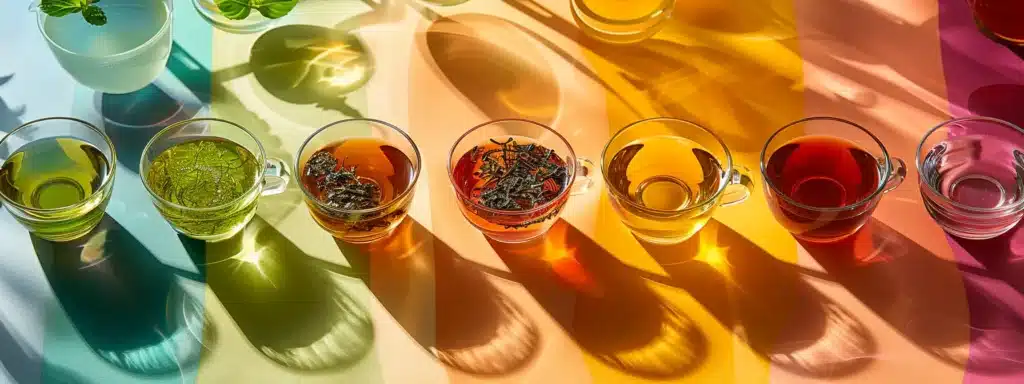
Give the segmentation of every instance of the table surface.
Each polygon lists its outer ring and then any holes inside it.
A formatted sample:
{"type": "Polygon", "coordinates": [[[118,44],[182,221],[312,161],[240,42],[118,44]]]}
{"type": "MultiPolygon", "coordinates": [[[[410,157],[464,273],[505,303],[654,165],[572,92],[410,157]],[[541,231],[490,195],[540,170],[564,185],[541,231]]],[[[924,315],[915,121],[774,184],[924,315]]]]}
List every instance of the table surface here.
{"type": "Polygon", "coordinates": [[[210,28],[185,0],[174,0],[174,50],[167,70],[155,84],[172,98],[209,100],[208,114],[235,121],[255,131],[270,155],[291,162],[303,139],[326,123],[354,116],[376,117],[406,129],[422,151],[424,165],[410,216],[393,238],[369,248],[338,244],[312,222],[294,182],[285,193],[260,199],[259,217],[247,230],[244,245],[257,259],[205,265],[201,260],[218,250],[178,238],[152,207],[132,164],[152,130],[120,127],[102,112],[103,97],[73,82],[48,51],[32,14],[20,10],[25,0],[4,0],[14,8],[0,17],[0,131],[47,116],[75,116],[101,125],[114,140],[122,160],[100,240],[69,248],[35,241],[4,210],[0,224],[0,382],[305,382],[401,383],[486,382],[569,383],[686,382],[1024,383],[1024,261],[1024,236],[1016,231],[989,242],[963,242],[946,237],[923,210],[913,168],[901,186],[884,197],[868,226],[847,246],[807,249],[772,219],[759,186],[746,203],[717,210],[711,223],[692,240],[672,248],[639,243],[615,217],[599,177],[592,192],[572,198],[561,219],[543,241],[519,248],[489,243],[458,212],[444,169],[448,148],[464,130],[490,119],[520,116],[547,123],[567,137],[579,155],[596,160],[613,131],[643,117],[674,116],[701,122],[722,135],[740,164],[756,171],[760,147],[772,131],[803,116],[834,115],[862,123],[879,136],[893,155],[913,164],[916,141],[925,130],[954,115],[985,114],[1024,123],[1024,66],[1012,52],[979,34],[964,0],[790,0],[680,1],[665,29],[641,45],[609,46],[589,40],[577,29],[566,0],[474,0],[450,8],[354,1],[306,0],[274,29],[291,24],[346,28],[366,42],[377,69],[368,84],[339,101],[283,97],[253,76],[249,52],[261,34],[231,34],[210,28]],[[102,358],[109,349],[126,351],[159,342],[133,336],[178,312],[168,292],[180,292],[203,313],[201,357],[167,373],[132,372],[102,358]],[[60,266],[96,252],[115,262],[98,277],[60,266]],[[141,308],[109,308],[109,296],[163,294],[141,308]],[[325,369],[304,369],[317,361],[330,363],[325,369]],[[117,290],[91,292],[96,284],[117,290]]]}

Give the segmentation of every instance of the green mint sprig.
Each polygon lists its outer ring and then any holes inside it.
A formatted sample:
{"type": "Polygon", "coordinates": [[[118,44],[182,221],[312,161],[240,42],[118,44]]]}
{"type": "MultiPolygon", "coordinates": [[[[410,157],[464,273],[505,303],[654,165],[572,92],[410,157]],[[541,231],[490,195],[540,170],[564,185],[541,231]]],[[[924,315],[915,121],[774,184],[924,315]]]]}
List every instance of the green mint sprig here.
{"type": "Polygon", "coordinates": [[[265,17],[271,19],[276,19],[284,16],[291,12],[298,2],[298,0],[216,0],[216,3],[222,15],[231,20],[241,20],[247,18],[253,9],[257,10],[261,14],[265,17]]]}
{"type": "Polygon", "coordinates": [[[42,0],[39,8],[43,12],[52,17],[62,17],[71,14],[81,12],[85,20],[91,25],[101,26],[106,24],[107,18],[101,8],[96,5],[101,0],[42,0]]]}

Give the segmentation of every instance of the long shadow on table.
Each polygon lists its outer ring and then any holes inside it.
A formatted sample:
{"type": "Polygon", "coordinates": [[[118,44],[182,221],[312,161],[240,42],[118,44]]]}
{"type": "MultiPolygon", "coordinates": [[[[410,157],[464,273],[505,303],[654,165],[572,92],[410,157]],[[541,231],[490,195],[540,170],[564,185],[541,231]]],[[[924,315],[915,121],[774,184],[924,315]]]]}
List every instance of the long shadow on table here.
{"type": "Polygon", "coordinates": [[[206,282],[248,341],[267,358],[284,367],[301,371],[317,371],[347,367],[361,360],[370,350],[374,341],[374,329],[369,312],[335,280],[339,277],[330,273],[259,217],[255,217],[245,230],[224,242],[208,243],[180,236],[190,255],[204,276],[206,282]]]}
{"type": "Polygon", "coordinates": [[[1015,373],[1024,372],[1024,230],[1018,227],[1006,234],[991,240],[973,241],[953,238],[953,243],[964,251],[961,255],[985,270],[988,274],[980,274],[964,271],[964,282],[967,289],[967,301],[970,309],[971,339],[969,358],[966,362],[968,371],[982,373],[1015,373]]]}
{"type": "Polygon", "coordinates": [[[367,245],[354,245],[338,241],[338,245],[345,257],[381,303],[416,342],[436,356],[438,360],[451,367],[472,374],[486,376],[505,375],[520,369],[532,361],[540,344],[540,333],[534,322],[514,303],[452,249],[411,218],[406,218],[393,235],[382,241],[367,245]]]}
{"type": "Polygon", "coordinates": [[[874,359],[876,351],[875,341],[864,325],[845,309],[830,300],[803,280],[797,268],[777,259],[726,226],[712,220],[695,236],[682,244],[666,246],[641,243],[669,276],[669,284],[686,290],[728,329],[733,330],[757,353],[777,366],[804,376],[830,378],[851,374],[862,369],[874,359]]]}
{"type": "Polygon", "coordinates": [[[504,244],[491,241],[491,245],[516,277],[582,349],[607,365],[636,376],[660,379],[677,379],[693,371],[706,359],[708,348],[706,337],[693,320],[652,291],[647,283],[600,246],[563,220],[559,220],[543,238],[524,244],[504,244]]]}
{"type": "MultiPolygon", "coordinates": [[[[16,109],[13,109],[0,98],[0,132],[9,132],[22,124],[20,117],[24,114],[25,110],[24,105],[16,109]]],[[[13,80],[14,74],[10,74],[12,75],[0,76],[0,87],[13,80]]]]}
{"type": "Polygon", "coordinates": [[[416,41],[426,60],[435,64],[436,68],[455,90],[463,95],[468,102],[474,105],[490,119],[513,118],[525,118],[550,125],[558,115],[561,103],[562,91],[550,65],[531,37],[522,31],[513,23],[497,17],[481,14],[461,14],[434,20],[416,41]]]}
{"type": "Polygon", "coordinates": [[[175,275],[184,273],[163,264],[128,232],[109,216],[105,216],[99,226],[80,240],[56,244],[32,236],[32,242],[43,270],[58,300],[74,327],[88,345],[99,357],[125,372],[142,375],[161,375],[179,372],[197,363],[203,349],[210,347],[215,339],[214,327],[205,317],[202,303],[184,290],[175,275]]]}
{"type": "Polygon", "coordinates": [[[878,220],[872,218],[855,236],[833,244],[814,244],[802,242],[803,247],[837,281],[894,328],[923,350],[954,366],[963,366],[967,360],[967,347],[970,342],[970,323],[966,296],[971,288],[965,285],[956,264],[939,258],[878,220]]]}
{"type": "MultiPolygon", "coordinates": [[[[667,22],[665,32],[639,43],[624,45],[608,44],[584,36],[579,28],[535,0],[503,0],[509,5],[535,19],[594,54],[592,67],[605,69],[599,74],[578,65],[577,69],[605,85],[609,94],[618,96],[618,92],[607,87],[608,82],[624,80],[629,85],[619,85],[639,93],[646,99],[639,102],[651,105],[658,114],[688,119],[715,128],[733,150],[743,153],[755,153],[774,130],[802,112],[798,109],[804,97],[800,89],[803,78],[798,68],[802,62],[799,56],[780,47],[796,46],[794,27],[779,19],[773,9],[762,2],[745,4],[745,18],[724,18],[704,9],[705,15],[698,15],[684,2],[677,2],[677,15],[667,22]],[[711,32],[687,33],[697,23],[711,32]],[[766,30],[733,36],[730,31],[751,30],[766,30]],[[763,42],[755,47],[750,41],[763,42]],[[751,9],[759,10],[755,16],[751,9]]],[[[621,116],[611,115],[613,125],[624,126],[639,117],[628,113],[621,116]]],[[[617,101],[638,115],[636,101],[628,101],[620,96],[617,101]]],[[[549,45],[551,49],[570,62],[574,61],[569,54],[549,45]]],[[[539,35],[533,34],[536,39],[544,41],[539,35]]],[[[775,0],[771,3],[787,3],[775,0]]]]}
{"type": "Polygon", "coordinates": [[[68,368],[51,364],[38,353],[25,346],[21,340],[6,327],[1,313],[0,315],[0,345],[4,346],[0,351],[0,362],[14,382],[24,384],[31,383],[64,384],[88,384],[90,381],[68,368]]]}

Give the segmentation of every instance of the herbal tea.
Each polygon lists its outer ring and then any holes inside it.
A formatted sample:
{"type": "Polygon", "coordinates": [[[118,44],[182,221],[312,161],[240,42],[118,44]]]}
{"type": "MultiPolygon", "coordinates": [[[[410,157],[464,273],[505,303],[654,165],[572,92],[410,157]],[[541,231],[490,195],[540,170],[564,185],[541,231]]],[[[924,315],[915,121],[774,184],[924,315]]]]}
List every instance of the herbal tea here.
{"type": "Polygon", "coordinates": [[[387,233],[404,218],[411,200],[411,194],[403,196],[412,186],[416,176],[414,164],[405,153],[381,140],[372,138],[351,138],[328,145],[316,151],[303,165],[301,182],[317,203],[309,205],[314,218],[335,237],[356,242],[375,238],[387,233]]]}
{"type": "Polygon", "coordinates": [[[629,143],[613,155],[606,167],[609,188],[613,190],[613,204],[622,216],[624,223],[640,237],[656,242],[672,242],[690,237],[705,225],[715,205],[712,199],[720,189],[724,174],[723,168],[719,161],[699,144],[680,136],[651,136],[629,143]]]}
{"type": "Polygon", "coordinates": [[[94,197],[99,204],[85,205],[54,214],[68,219],[53,222],[21,221],[40,237],[55,240],[69,240],[87,233],[103,218],[106,196],[93,196],[105,192],[100,190],[111,173],[110,163],[101,151],[87,142],[72,138],[48,138],[29,143],[19,149],[8,158],[0,168],[0,193],[13,202],[32,209],[53,210],[73,206],[94,197]]]}
{"type": "Polygon", "coordinates": [[[258,191],[252,192],[262,168],[253,154],[238,144],[224,139],[203,139],[176,144],[160,153],[152,162],[144,180],[152,193],[174,206],[157,201],[157,207],[165,218],[180,232],[191,237],[207,240],[218,239],[236,232],[246,224],[255,213],[258,191]]]}
{"type": "Polygon", "coordinates": [[[873,204],[865,204],[861,207],[842,212],[815,210],[845,207],[866,199],[878,189],[880,181],[879,162],[874,156],[851,142],[842,139],[822,136],[808,136],[786,144],[776,150],[765,165],[766,176],[778,191],[793,201],[806,207],[800,207],[789,203],[782,199],[769,199],[781,224],[791,231],[808,240],[828,240],[839,239],[855,232],[865,223],[873,209],[873,204]]]}
{"type": "Polygon", "coordinates": [[[566,163],[556,152],[522,137],[506,137],[492,139],[474,147],[459,158],[452,168],[452,177],[456,187],[467,199],[463,199],[462,204],[467,218],[489,235],[525,240],[542,233],[547,227],[541,223],[555,219],[567,200],[569,194],[563,193],[568,186],[569,173],[566,163]],[[519,232],[513,236],[508,234],[512,232],[519,232]]]}

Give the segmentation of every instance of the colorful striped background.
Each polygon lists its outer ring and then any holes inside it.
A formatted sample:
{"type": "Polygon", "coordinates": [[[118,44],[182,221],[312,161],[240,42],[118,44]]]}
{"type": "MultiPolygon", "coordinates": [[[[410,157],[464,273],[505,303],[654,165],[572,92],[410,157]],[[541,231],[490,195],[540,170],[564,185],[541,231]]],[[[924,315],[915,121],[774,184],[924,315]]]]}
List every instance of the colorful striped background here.
{"type": "MultiPolygon", "coordinates": [[[[14,366],[3,360],[9,375],[24,382],[379,383],[768,383],[1019,383],[1024,380],[1024,266],[1017,231],[988,242],[966,242],[947,237],[929,218],[920,200],[915,169],[901,186],[886,196],[866,228],[846,246],[808,249],[800,245],[773,219],[759,189],[742,205],[717,210],[713,221],[692,240],[669,248],[641,244],[620,223],[597,179],[594,191],[573,198],[560,221],[542,242],[521,248],[490,243],[460,216],[445,173],[449,146],[467,129],[490,119],[521,116],[550,125],[567,137],[579,155],[598,162],[605,140],[626,124],[645,117],[672,116],[694,120],[718,132],[761,189],[757,163],[762,144],[775,129],[804,116],[832,115],[860,122],[881,138],[892,155],[913,164],[917,140],[927,129],[952,116],[987,114],[1024,124],[1024,65],[1019,57],[978,33],[965,0],[677,0],[673,19],[653,38],[633,46],[608,46],[582,35],[572,18],[568,0],[474,0],[452,7],[426,6],[419,2],[306,0],[283,23],[345,28],[366,41],[377,67],[371,81],[337,107],[284,100],[269,93],[251,72],[250,49],[260,35],[236,35],[213,29],[193,11],[190,0],[175,0],[175,50],[160,87],[189,90],[209,105],[209,114],[236,121],[257,133],[270,155],[291,163],[301,142],[320,125],[356,115],[383,119],[406,129],[422,151],[424,165],[410,219],[388,241],[364,248],[337,243],[312,222],[294,185],[283,195],[263,198],[249,246],[271,255],[254,264],[195,266],[189,256],[212,259],[218,249],[178,239],[150,206],[137,174],[119,175],[109,215],[141,248],[118,246],[109,252],[147,253],[179,272],[174,283],[191,293],[207,318],[201,359],[171,375],[132,374],[101,359],[68,308],[84,305],[59,296],[46,302],[41,357],[14,366]],[[337,358],[330,369],[308,370],[281,355],[287,355],[337,358]],[[313,347],[307,333],[326,327],[329,338],[313,347]]],[[[72,114],[103,124],[93,91],[74,85],[72,114]]],[[[32,22],[10,36],[39,38],[32,22]]],[[[126,137],[123,152],[146,141],[126,137]]],[[[0,45],[0,59],[7,60],[14,47],[0,45]]],[[[33,103],[22,121],[41,116],[33,103]]]]}

